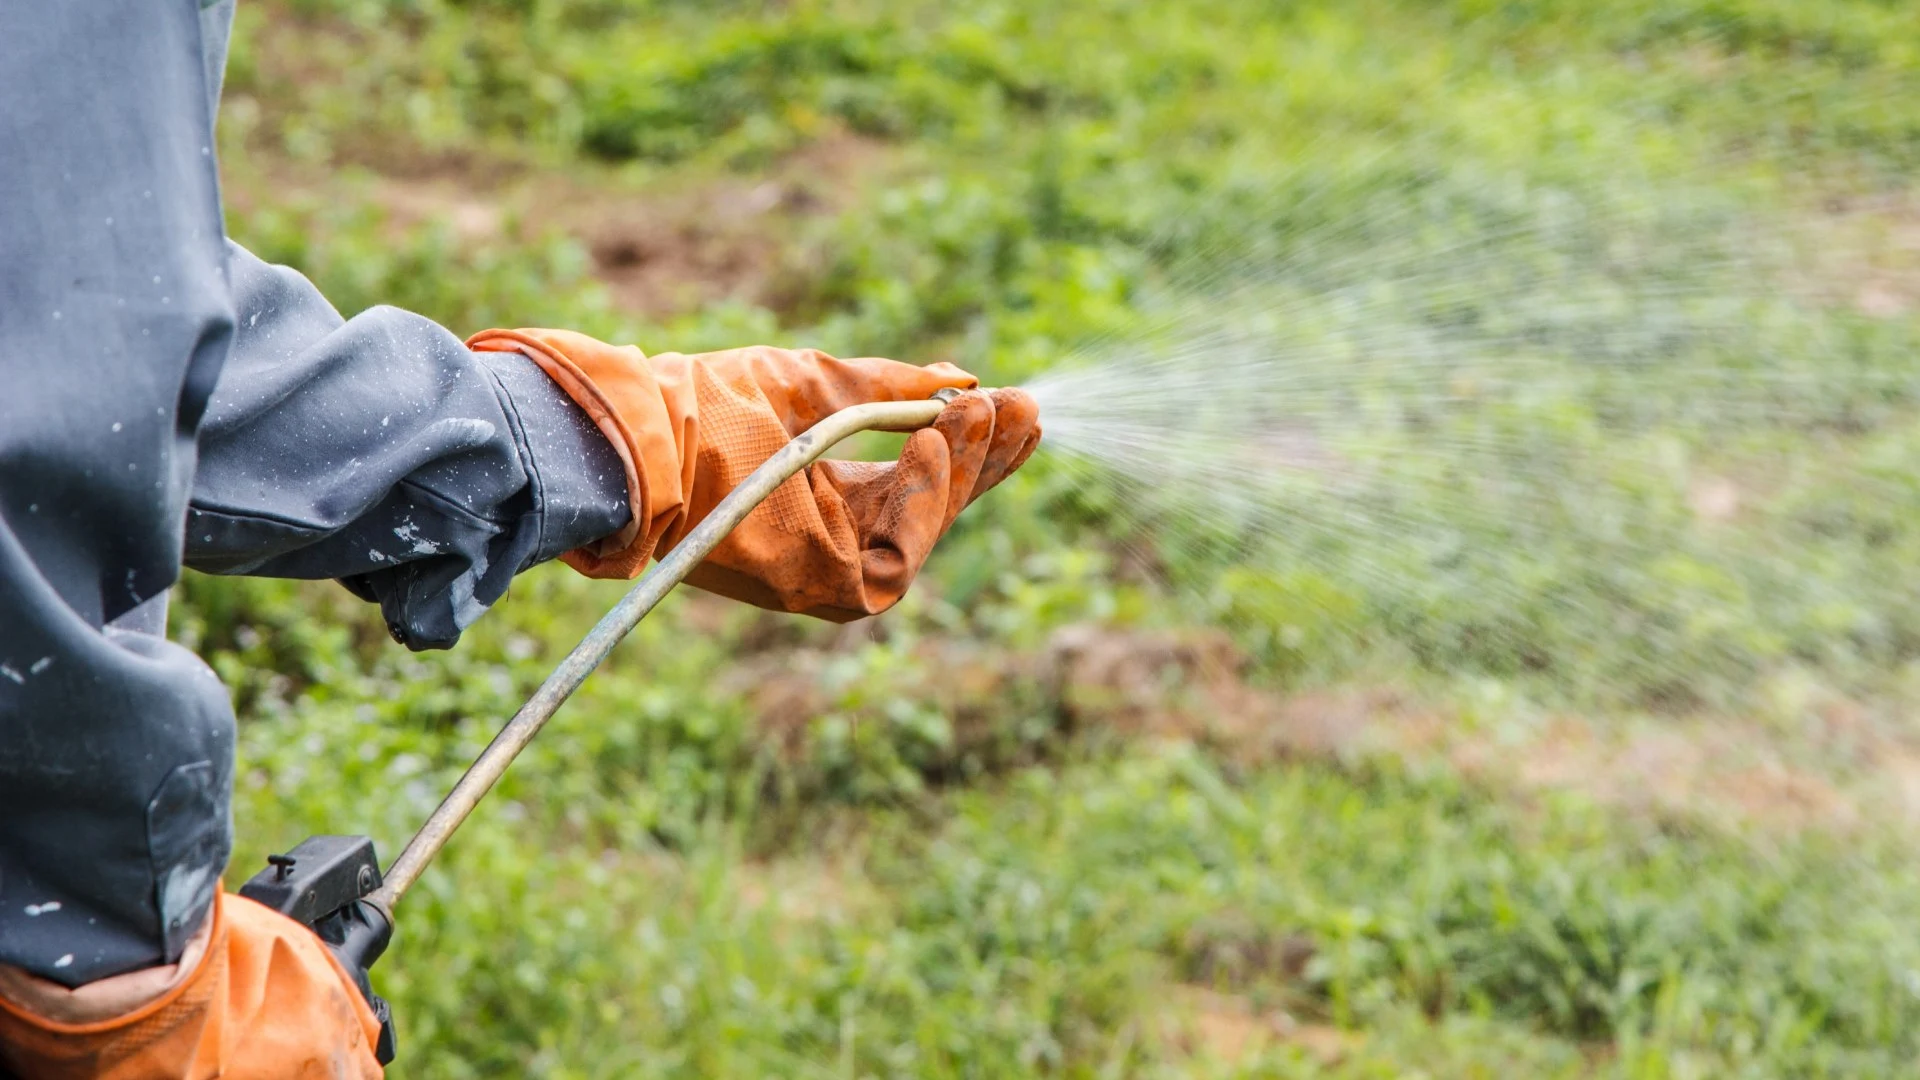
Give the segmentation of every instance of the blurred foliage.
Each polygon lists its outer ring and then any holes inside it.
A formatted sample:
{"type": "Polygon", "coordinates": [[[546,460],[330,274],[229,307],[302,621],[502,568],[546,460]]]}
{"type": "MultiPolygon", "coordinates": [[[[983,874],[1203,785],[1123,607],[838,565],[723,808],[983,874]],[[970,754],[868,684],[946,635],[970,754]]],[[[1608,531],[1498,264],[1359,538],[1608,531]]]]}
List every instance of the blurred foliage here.
{"type": "MultiPolygon", "coordinates": [[[[1068,627],[1128,633],[1214,622],[1232,630],[1256,680],[1296,689],[1386,674],[1448,696],[1486,688],[1615,708],[1729,708],[1809,682],[1901,709],[1920,653],[1920,509],[1910,381],[1920,327],[1833,306],[1809,341],[1761,304],[1726,338],[1690,342],[1733,382],[1747,363],[1789,376],[1746,417],[1688,415],[1677,376],[1596,331],[1571,356],[1595,367],[1469,414],[1382,418],[1399,439],[1512,441],[1623,503],[1477,488],[1443,456],[1409,457],[1397,491],[1451,538],[1413,531],[1389,556],[1305,525],[1263,547],[1222,524],[1154,520],[1118,488],[1046,455],[965,517],[901,610],[845,630],[675,598],[637,630],[537,741],[409,900],[395,954],[377,972],[402,1024],[399,1076],[1892,1076],[1920,1056],[1916,883],[1896,840],[1875,831],[1754,838],[1621,817],[1570,797],[1520,800],[1429,762],[1236,763],[1230,754],[1120,737],[1077,708],[1046,661],[1068,627]],[[1337,1053],[1277,1035],[1251,1054],[1214,1053],[1170,1029],[1180,983],[1343,1031],[1337,1053]],[[1764,470],[1766,498],[1735,528],[1705,528],[1686,507],[1689,477],[1764,470]],[[1621,435],[1666,478],[1595,473],[1581,449],[1621,435]],[[1597,543],[1623,506],[1644,531],[1597,543]]],[[[1522,235],[1554,195],[1625,200],[1649,236],[1675,220],[1737,222],[1734,203],[1805,216],[1825,200],[1899,196],[1920,155],[1920,11],[1874,0],[1518,0],[1000,4],[639,0],[280,0],[240,5],[221,131],[235,239],[310,274],[344,312],[391,302],[467,329],[551,324],[683,351],[760,341],[955,361],[1007,384],[1152,317],[1155,303],[1221,266],[1261,265],[1302,341],[1340,341],[1338,300],[1383,289],[1365,256],[1415,234],[1432,243],[1522,235]],[[668,312],[624,307],[599,274],[590,230],[537,211],[574,197],[621,201],[796,173],[847,193],[768,222],[777,289],[668,312]],[[397,212],[382,185],[424,178],[493,193],[534,190],[533,210],[477,237],[449,216],[397,212]]],[[[179,588],[174,629],[215,663],[242,709],[238,872],[310,832],[369,831],[389,857],[480,746],[620,590],[548,567],[529,573],[453,653],[408,655],[387,644],[376,617],[331,585],[190,577],[179,588]]],[[[1496,245],[1456,296],[1429,295],[1402,316],[1426,333],[1572,334],[1538,322],[1619,299],[1601,252],[1637,238],[1579,230],[1561,245],[1496,245]]],[[[1668,273],[1680,284],[1726,269],[1712,248],[1681,245],[1668,273]]],[[[1361,411],[1398,401],[1390,375],[1355,403],[1361,411]]]]}

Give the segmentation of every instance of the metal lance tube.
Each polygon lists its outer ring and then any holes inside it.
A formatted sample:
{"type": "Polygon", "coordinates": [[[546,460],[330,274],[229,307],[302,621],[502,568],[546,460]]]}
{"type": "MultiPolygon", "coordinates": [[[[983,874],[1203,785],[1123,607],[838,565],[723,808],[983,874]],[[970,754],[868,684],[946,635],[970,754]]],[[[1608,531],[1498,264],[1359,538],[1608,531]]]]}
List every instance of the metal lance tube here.
{"type": "Polygon", "coordinates": [[[943,391],[932,400],[860,404],[829,415],[798,436],[756,469],[674,548],[646,572],[624,598],[574,648],[482,752],[385,873],[384,883],[367,898],[389,913],[447,841],[561,705],[638,622],[776,488],[846,438],[862,431],[910,432],[930,424],[956,392],[943,391]]]}

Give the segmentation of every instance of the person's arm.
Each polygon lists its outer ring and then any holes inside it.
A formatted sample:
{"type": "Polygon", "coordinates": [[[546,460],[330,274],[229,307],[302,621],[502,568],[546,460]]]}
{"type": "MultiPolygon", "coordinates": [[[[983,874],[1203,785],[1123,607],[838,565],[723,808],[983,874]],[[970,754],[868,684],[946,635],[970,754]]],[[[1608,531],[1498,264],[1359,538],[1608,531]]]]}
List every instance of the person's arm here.
{"type": "Polygon", "coordinates": [[[411,648],[444,648],[504,593],[515,573],[622,529],[630,515],[621,459],[580,408],[531,362],[520,355],[472,352],[454,334],[421,315],[381,306],[344,321],[305,277],[231,246],[236,323],[235,345],[201,428],[199,464],[186,524],[186,565],[207,572],[341,580],[354,592],[381,605],[390,633],[411,648]]]}
{"type": "MultiPolygon", "coordinates": [[[[485,331],[466,343],[425,317],[382,306],[343,321],[304,277],[233,248],[238,337],[201,434],[201,461],[187,523],[187,565],[216,572],[337,579],[381,606],[392,636],[414,648],[445,647],[504,593],[514,574],[557,555],[590,576],[631,577],[686,533],[742,478],[783,443],[832,411],[861,402],[927,397],[936,390],[974,388],[978,380],[950,364],[921,367],[878,358],[841,360],[816,351],[755,347],[691,356],[612,346],[570,331],[485,331]]],[[[771,498],[688,579],[692,584],[758,605],[843,620],[877,613],[896,603],[958,511],[1024,462],[1040,435],[1033,401],[1017,390],[965,396],[908,445],[897,468],[823,461],[771,498]]]]}
{"type": "Polygon", "coordinates": [[[9,87],[0,118],[0,372],[0,832],[0,1075],[34,1077],[380,1075],[370,1043],[379,1033],[365,999],[316,935],[290,920],[218,891],[230,850],[234,720],[226,692],[207,665],[153,631],[179,567],[198,432],[235,333],[212,139],[214,101],[230,3],[16,4],[0,15],[0,66],[9,87]]]}
{"type": "Polygon", "coordinates": [[[176,960],[209,911],[227,855],[233,721],[225,690],[199,659],[158,637],[114,628],[112,621],[168,589],[177,574],[196,430],[233,334],[198,6],[192,0],[151,3],[13,5],[0,20],[0,65],[9,86],[0,118],[0,325],[5,331],[5,388],[0,393],[0,743],[0,961],[69,985],[176,960]]]}

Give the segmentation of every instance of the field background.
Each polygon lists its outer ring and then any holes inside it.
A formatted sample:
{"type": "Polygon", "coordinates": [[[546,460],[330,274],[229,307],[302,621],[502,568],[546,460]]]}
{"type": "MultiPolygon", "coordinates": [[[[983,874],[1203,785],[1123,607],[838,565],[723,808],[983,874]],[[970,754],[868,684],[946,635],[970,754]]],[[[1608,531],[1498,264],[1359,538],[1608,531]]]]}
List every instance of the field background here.
{"type": "MultiPolygon", "coordinates": [[[[767,342],[962,364],[1002,385],[1028,379],[1097,340],[1126,342],[1157,295],[1216,265],[1259,265],[1302,322],[1339,337],[1336,297],[1408,295],[1392,316],[1427,330],[1525,320],[1571,289],[1607,296],[1607,261],[1536,241],[1541,206],[1595,207],[1666,240],[1729,206],[1799,242],[1789,274],[1713,287],[1742,305],[1711,342],[1744,409],[1672,410],[1666,353],[1623,351],[1608,380],[1503,403],[1502,430],[1528,456],[1596,442],[1643,447],[1664,471],[1631,491],[1632,542],[1594,543],[1591,522],[1620,508],[1601,483],[1527,526],[1439,497],[1421,511],[1459,541],[1446,550],[1388,529],[1356,549],[1310,527],[1252,537],[1153,518],[1099,473],[1047,454],[966,516],[898,611],[840,629],[680,594],[646,622],[554,722],[411,896],[377,981],[400,1019],[399,1077],[1888,1077],[1920,1071],[1920,720],[1920,195],[1920,8],[1895,0],[1185,0],[689,2],[674,0],[244,0],[220,119],[225,191],[234,238],[310,274],[344,313],[391,302],[468,332],[494,325],[569,326],[659,352],[767,342]],[[1551,290],[1500,276],[1527,259],[1571,267],[1551,290]],[[1451,273],[1433,258],[1466,242],[1490,254],[1451,273]],[[1375,253],[1412,235],[1430,241],[1398,263],[1375,253]]],[[[492,731],[622,590],[549,565],[526,575],[454,652],[411,655],[387,642],[376,614],[332,585],[187,576],[173,627],[227,677],[242,714],[235,880],[309,832],[371,832],[389,858],[492,731]]],[[[1411,461],[1476,461],[1426,420],[1394,428],[1411,461]]],[[[1705,282],[1729,263],[1671,242],[1675,283],[1705,282]]]]}

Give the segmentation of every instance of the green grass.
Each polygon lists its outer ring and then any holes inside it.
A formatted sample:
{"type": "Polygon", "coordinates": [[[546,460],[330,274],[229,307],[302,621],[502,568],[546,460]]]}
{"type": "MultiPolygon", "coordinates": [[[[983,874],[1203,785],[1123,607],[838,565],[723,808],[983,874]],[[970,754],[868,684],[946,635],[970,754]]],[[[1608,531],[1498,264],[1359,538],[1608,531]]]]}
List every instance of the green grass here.
{"type": "MultiPolygon", "coordinates": [[[[1109,745],[1066,738],[1058,700],[1007,698],[999,725],[1038,731],[1033,764],[929,792],[899,778],[953,775],[940,733],[883,710],[857,725],[866,752],[846,753],[843,711],[815,718],[802,748],[771,758],[740,702],[702,682],[726,646],[708,639],[687,647],[682,610],[643,627],[533,748],[407,903],[402,938],[382,979],[405,1020],[404,1075],[1107,1075],[1243,1069],[1254,1075],[1492,1075],[1893,1075],[1918,1049],[1920,951],[1908,930],[1920,913],[1920,884],[1900,838],[1811,834],[1767,839],[1616,815],[1576,795],[1528,799],[1391,762],[1243,769],[1181,744],[1109,745]],[[1332,1065],[1279,1039],[1230,1065],[1189,1060],[1178,984],[1208,988],[1268,1015],[1355,1031],[1348,1053],[1332,1065]]],[[[261,688],[244,733],[242,866],[306,828],[369,830],[391,852],[573,630],[547,608],[583,609],[606,590],[545,572],[455,653],[418,658],[263,636],[253,663],[320,677],[312,687],[261,688]]],[[[870,643],[817,677],[828,684],[897,677],[898,649],[870,643]]],[[[248,607],[301,609],[261,588],[248,607]]]]}
{"type": "MultiPolygon", "coordinates": [[[[1460,344],[1496,331],[1550,344],[1483,370],[1521,388],[1423,416],[1415,373],[1330,366],[1297,377],[1360,401],[1353,432],[1386,467],[1380,499],[1428,526],[1355,538],[1303,512],[1263,545],[1141,513],[1124,492],[1045,456],[963,519],[903,609],[854,632],[676,600],[644,624],[536,743],[407,903],[395,952],[376,975],[401,1021],[400,1076],[1892,1076],[1920,1056],[1920,900],[1896,815],[1831,816],[1786,831],[1643,808],[1601,790],[1508,783],[1425,744],[1278,759],[1230,741],[1141,738],[1101,689],[1063,685],[1053,651],[1069,626],[1127,638],[1213,623],[1250,657],[1245,679],[1281,694],[1388,683],[1520,762],[1549,718],[1575,709],[1600,733],[1710,714],[1840,784],[1905,753],[1920,647],[1915,422],[1920,267],[1886,236],[1911,225],[1920,142],[1920,15],[1909,5],[1852,0],[1056,3],[290,0],[241,5],[221,135],[234,237],[310,273],[343,311],[395,302],[453,326],[556,325],[681,351],[761,341],[964,363],[996,384],[1023,380],[1101,336],[1141,334],[1157,301],[1221,264],[1253,274],[1289,341],[1341,357],[1382,333],[1460,344]],[[761,285],[690,305],[624,306],[595,245],[634,214],[670,217],[666,235],[740,244],[761,285]],[[1465,244],[1483,253],[1438,285],[1413,283],[1379,254],[1465,244]],[[1725,246],[1756,224],[1781,226],[1790,251],[1761,278],[1724,264],[1725,246]],[[1721,526],[1689,509],[1690,483],[1739,477],[1750,509],[1721,526]],[[782,200],[744,225],[695,195],[767,184],[782,200]],[[1862,278],[1891,280],[1907,307],[1874,313],[1852,302],[1862,278]],[[497,228],[463,229],[449,192],[499,208],[497,228]],[[1650,313],[1692,329],[1648,353],[1650,313]],[[1729,308],[1653,303],[1664,282],[1729,308]],[[1456,449],[1474,438],[1512,439],[1513,460],[1456,449]]],[[[175,624],[226,676],[243,714],[236,875],[309,832],[370,831],[390,857],[480,744],[619,591],[547,566],[525,577],[454,653],[408,656],[335,587],[189,577],[175,624]]],[[[1201,710],[1218,705],[1175,664],[1133,683],[1201,710]]]]}

